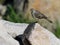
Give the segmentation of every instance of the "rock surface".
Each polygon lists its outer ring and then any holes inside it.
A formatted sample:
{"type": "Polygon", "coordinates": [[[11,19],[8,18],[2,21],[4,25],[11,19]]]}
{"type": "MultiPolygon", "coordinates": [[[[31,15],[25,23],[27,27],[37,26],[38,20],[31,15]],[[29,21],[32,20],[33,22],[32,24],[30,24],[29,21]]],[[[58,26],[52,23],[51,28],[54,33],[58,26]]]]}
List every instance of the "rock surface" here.
{"type": "Polygon", "coordinates": [[[29,24],[21,23],[15,23],[3,20],[0,20],[0,22],[4,27],[4,28],[8,29],[6,31],[13,37],[14,37],[20,34],[24,34],[23,33],[28,25],[29,24]]]}
{"type": "MultiPolygon", "coordinates": [[[[21,24],[20,23],[17,24],[17,23],[12,23],[12,22],[9,22],[4,20],[0,20],[0,45],[19,45],[18,41],[15,40],[14,37],[18,36],[18,35],[23,34],[23,33],[28,25],[28,24],[24,24],[24,23],[21,24]]],[[[32,30],[29,28],[29,29],[27,29],[28,30],[30,29],[31,31],[30,35],[28,35],[30,33],[28,32],[27,36],[28,38],[27,38],[32,45],[60,45],[60,39],[58,39],[54,34],[49,31],[41,26],[40,24],[37,23],[33,27],[31,27],[32,28],[32,30]],[[29,37],[28,37],[29,36],[29,37]]],[[[32,26],[32,25],[31,25],[32,26]]],[[[25,34],[25,33],[24,33],[25,34]]]]}
{"type": "Polygon", "coordinates": [[[11,35],[10,36],[7,32],[7,30],[4,26],[0,20],[0,45],[19,45],[18,41],[14,40],[11,35]]]}
{"type": "MultiPolygon", "coordinates": [[[[32,45],[60,45],[60,39],[59,39],[52,33],[46,29],[42,27],[37,23],[36,22],[34,29],[33,28],[29,37],[29,40],[32,45]]],[[[28,35],[27,34],[27,36],[28,36],[28,35]]]]}
{"type": "Polygon", "coordinates": [[[29,24],[21,24],[17,23],[19,24],[10,22],[4,20],[0,20],[0,45],[19,45],[18,41],[17,41],[13,38],[16,37],[18,35],[22,34],[27,26],[29,24]]]}

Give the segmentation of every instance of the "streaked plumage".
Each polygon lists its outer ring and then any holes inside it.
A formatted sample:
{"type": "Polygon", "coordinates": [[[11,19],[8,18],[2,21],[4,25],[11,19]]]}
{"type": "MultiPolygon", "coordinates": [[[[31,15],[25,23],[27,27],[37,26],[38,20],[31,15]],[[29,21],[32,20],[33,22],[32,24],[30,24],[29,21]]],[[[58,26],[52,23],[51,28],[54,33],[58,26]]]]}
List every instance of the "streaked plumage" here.
{"type": "Polygon", "coordinates": [[[49,17],[47,17],[43,14],[37,10],[31,9],[31,13],[33,18],[38,19],[45,19],[51,23],[53,22],[47,18],[49,17]]]}

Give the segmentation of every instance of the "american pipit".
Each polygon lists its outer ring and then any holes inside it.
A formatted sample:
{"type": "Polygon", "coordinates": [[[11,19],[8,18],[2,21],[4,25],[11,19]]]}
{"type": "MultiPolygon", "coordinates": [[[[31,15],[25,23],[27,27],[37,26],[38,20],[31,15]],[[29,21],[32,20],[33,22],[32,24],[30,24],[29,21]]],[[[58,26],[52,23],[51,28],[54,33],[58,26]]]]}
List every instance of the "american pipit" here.
{"type": "Polygon", "coordinates": [[[32,17],[36,19],[36,20],[39,19],[37,20],[41,19],[45,19],[51,23],[53,22],[47,18],[49,17],[47,17],[43,14],[37,10],[31,9],[31,13],[32,17]]]}

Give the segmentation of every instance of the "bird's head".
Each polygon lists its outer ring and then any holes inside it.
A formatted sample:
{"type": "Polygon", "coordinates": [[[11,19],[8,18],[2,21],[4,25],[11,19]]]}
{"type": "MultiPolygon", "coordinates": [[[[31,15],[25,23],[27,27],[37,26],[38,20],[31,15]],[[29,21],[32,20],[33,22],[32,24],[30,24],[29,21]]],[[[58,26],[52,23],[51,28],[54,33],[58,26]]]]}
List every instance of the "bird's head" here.
{"type": "Polygon", "coordinates": [[[30,9],[32,15],[39,15],[41,13],[39,11],[32,8],[33,9],[30,9]]]}

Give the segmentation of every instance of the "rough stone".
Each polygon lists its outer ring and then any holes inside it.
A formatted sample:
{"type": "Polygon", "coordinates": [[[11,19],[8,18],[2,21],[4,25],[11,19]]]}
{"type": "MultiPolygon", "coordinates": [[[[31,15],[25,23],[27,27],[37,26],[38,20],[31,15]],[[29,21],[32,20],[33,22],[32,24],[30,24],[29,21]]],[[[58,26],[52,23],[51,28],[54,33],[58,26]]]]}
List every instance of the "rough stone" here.
{"type": "Polygon", "coordinates": [[[36,23],[34,27],[30,30],[31,33],[28,32],[28,34],[25,35],[27,35],[26,37],[28,37],[28,35],[29,33],[30,34],[29,37],[29,38],[26,38],[30,41],[31,45],[60,45],[60,39],[59,39],[52,33],[46,29],[41,26],[40,24],[36,23]]]}
{"type": "Polygon", "coordinates": [[[0,20],[0,45],[19,45],[18,41],[14,40],[11,35],[10,36],[7,32],[7,30],[4,26],[0,20]]]}
{"type": "Polygon", "coordinates": [[[15,23],[3,20],[0,19],[0,45],[20,45],[18,41],[14,39],[17,35],[19,35],[23,34],[23,33],[25,29],[28,25],[28,24],[23,23],[19,24],[21,23],[15,23]]]}

